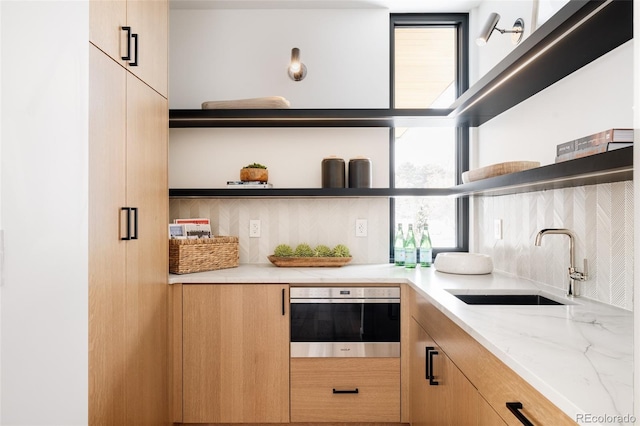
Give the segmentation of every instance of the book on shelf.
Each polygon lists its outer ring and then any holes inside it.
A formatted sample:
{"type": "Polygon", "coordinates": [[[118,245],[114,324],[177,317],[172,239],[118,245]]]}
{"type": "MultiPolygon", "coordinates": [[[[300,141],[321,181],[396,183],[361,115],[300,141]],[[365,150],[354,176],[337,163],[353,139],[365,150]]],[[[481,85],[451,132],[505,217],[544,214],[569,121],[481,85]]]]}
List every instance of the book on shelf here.
{"type": "Polygon", "coordinates": [[[252,189],[259,188],[273,188],[273,184],[269,183],[257,181],[227,181],[227,188],[243,188],[247,189],[252,188],[252,189]]]}
{"type": "Polygon", "coordinates": [[[209,225],[211,221],[207,218],[191,218],[181,219],[177,218],[179,219],[174,219],[174,223],[177,224],[200,224],[209,225]]]}
{"type": "Polygon", "coordinates": [[[562,156],[574,151],[578,151],[591,148],[596,146],[605,145],[609,143],[633,143],[634,139],[634,130],[629,128],[613,128],[566,142],[557,145],[557,156],[562,156]]]}
{"type": "Polygon", "coordinates": [[[633,142],[610,142],[606,144],[602,144],[579,150],[567,152],[561,155],[556,156],[555,162],[557,163],[566,161],[598,154],[628,147],[633,146],[633,142]]]}

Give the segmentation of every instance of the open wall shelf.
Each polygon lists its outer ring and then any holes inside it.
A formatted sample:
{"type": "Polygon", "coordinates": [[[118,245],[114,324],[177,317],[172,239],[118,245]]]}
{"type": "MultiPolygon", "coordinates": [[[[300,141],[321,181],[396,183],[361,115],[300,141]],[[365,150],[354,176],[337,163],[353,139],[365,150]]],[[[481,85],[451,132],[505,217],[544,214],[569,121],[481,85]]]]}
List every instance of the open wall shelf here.
{"type": "Polygon", "coordinates": [[[613,151],[500,176],[446,188],[382,188],[360,189],[353,188],[337,189],[307,188],[237,189],[233,188],[189,189],[169,189],[170,198],[274,198],[357,197],[415,197],[444,196],[461,197],[474,195],[485,196],[492,196],[587,185],[633,180],[633,146],[613,151]]]}
{"type": "MultiPolygon", "coordinates": [[[[479,126],[633,38],[633,0],[572,0],[535,31],[480,80],[457,99],[449,109],[332,109],[232,110],[171,110],[169,116],[170,128],[209,127],[397,127],[420,126],[479,126]]],[[[281,188],[269,189],[170,189],[171,198],[202,197],[218,198],[225,197],[374,197],[496,195],[629,180],[633,179],[633,147],[620,150],[447,188],[411,189],[388,188],[360,189],[281,188]]]]}
{"type": "Polygon", "coordinates": [[[451,126],[456,123],[452,118],[448,118],[452,110],[448,109],[254,109],[246,110],[238,109],[224,110],[220,109],[204,110],[191,109],[187,110],[170,110],[169,117],[170,128],[219,127],[388,127],[451,126]]]}
{"type": "Polygon", "coordinates": [[[633,2],[629,0],[614,0],[598,1],[572,0],[535,31],[474,85],[462,94],[450,107],[457,123],[477,127],[509,109],[633,38],[633,2]]]}
{"type": "Polygon", "coordinates": [[[633,0],[572,0],[535,31],[474,85],[467,90],[447,109],[291,109],[269,110],[170,110],[169,122],[171,128],[200,127],[389,127],[465,125],[477,127],[535,94],[633,38],[633,0]]]}

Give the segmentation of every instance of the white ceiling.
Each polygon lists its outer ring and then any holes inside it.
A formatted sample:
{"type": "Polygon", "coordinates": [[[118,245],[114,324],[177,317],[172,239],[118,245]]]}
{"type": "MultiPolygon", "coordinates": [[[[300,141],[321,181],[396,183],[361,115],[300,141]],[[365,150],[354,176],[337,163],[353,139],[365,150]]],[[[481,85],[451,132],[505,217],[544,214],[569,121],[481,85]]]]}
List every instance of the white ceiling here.
{"type": "Polygon", "coordinates": [[[387,9],[392,13],[411,12],[468,12],[479,4],[482,0],[170,0],[171,9],[351,9],[376,8],[387,9]]]}

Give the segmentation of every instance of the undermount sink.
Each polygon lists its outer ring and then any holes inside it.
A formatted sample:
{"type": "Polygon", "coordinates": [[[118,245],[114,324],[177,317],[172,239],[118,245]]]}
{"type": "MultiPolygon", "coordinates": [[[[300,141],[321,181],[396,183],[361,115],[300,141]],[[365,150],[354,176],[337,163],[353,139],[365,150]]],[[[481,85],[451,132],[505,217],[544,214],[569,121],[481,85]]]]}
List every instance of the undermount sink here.
{"type": "Polygon", "coordinates": [[[453,294],[453,295],[467,304],[474,305],[565,305],[565,304],[538,294],[453,294]]]}

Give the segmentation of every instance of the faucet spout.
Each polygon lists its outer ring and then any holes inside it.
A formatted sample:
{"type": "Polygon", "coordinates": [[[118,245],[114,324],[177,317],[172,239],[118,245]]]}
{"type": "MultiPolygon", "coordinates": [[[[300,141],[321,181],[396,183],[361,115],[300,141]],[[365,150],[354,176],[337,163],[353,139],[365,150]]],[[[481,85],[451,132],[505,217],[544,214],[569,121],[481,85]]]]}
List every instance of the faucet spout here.
{"type": "Polygon", "coordinates": [[[567,295],[573,297],[578,295],[575,286],[575,281],[585,281],[587,278],[586,270],[587,264],[586,258],[584,261],[585,267],[585,272],[578,272],[575,267],[575,242],[574,244],[575,237],[572,231],[562,228],[545,228],[538,232],[535,239],[535,246],[541,246],[542,242],[542,238],[546,235],[559,234],[568,236],[570,241],[570,251],[569,255],[570,259],[570,265],[568,269],[570,280],[567,295]]]}

